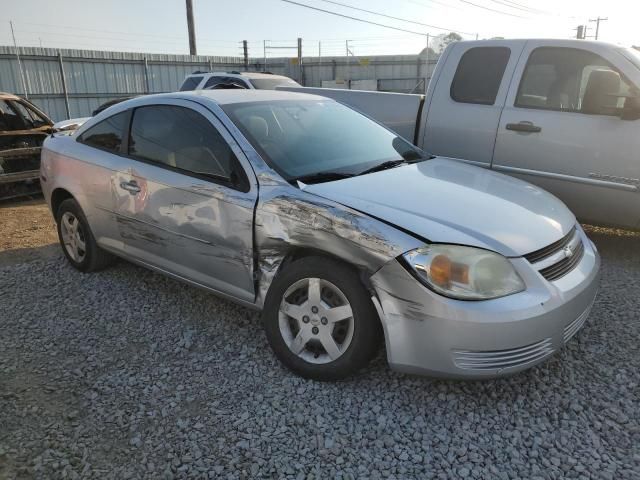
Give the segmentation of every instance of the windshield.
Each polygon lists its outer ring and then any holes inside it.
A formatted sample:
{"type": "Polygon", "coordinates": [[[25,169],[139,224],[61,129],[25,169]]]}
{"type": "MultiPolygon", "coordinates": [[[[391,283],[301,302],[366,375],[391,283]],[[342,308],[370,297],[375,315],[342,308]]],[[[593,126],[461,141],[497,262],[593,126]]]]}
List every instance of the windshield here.
{"type": "Polygon", "coordinates": [[[258,78],[248,79],[255,89],[261,89],[274,90],[278,86],[300,86],[297,82],[285,77],[275,77],[271,78],[258,78]]]}
{"type": "Polygon", "coordinates": [[[384,162],[422,159],[426,156],[422,151],[397,135],[354,110],[330,100],[284,101],[244,103],[222,106],[225,111],[266,161],[288,181],[328,172],[349,175],[361,173],[384,162]]]}

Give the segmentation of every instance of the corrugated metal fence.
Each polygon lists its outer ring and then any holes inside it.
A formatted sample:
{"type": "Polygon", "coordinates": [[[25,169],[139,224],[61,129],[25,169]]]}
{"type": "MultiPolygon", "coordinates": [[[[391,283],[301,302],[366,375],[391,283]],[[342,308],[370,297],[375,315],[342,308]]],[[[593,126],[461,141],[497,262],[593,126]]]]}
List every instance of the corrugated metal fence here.
{"type": "MultiPolygon", "coordinates": [[[[196,70],[212,71],[245,70],[243,57],[193,56],[78,50],[62,50],[32,47],[22,47],[18,49],[24,74],[24,88],[15,48],[0,45],[0,91],[25,95],[25,86],[29,99],[40,107],[55,120],[85,116],[102,103],[110,99],[125,96],[176,91],[186,75],[196,70]]],[[[428,73],[425,59],[416,55],[399,56],[303,58],[301,69],[296,58],[268,58],[266,67],[268,71],[286,75],[297,80],[304,85],[320,87],[323,80],[350,79],[376,79],[379,90],[423,93],[425,86],[425,78],[429,78],[437,59],[430,59],[428,73]]],[[[252,59],[248,63],[249,70],[261,71],[265,68],[263,59],[252,59]]]]}

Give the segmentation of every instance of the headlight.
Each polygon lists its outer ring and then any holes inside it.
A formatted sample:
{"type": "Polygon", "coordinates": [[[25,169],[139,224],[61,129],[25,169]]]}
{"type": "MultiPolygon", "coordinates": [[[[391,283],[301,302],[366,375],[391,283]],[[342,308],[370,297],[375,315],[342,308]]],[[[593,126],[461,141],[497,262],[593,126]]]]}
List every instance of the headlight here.
{"type": "Polygon", "coordinates": [[[524,283],[511,264],[505,257],[497,253],[477,248],[453,245],[433,244],[413,250],[403,255],[404,260],[413,271],[419,280],[438,293],[453,298],[467,300],[479,300],[496,298],[519,292],[525,289],[524,283]]]}

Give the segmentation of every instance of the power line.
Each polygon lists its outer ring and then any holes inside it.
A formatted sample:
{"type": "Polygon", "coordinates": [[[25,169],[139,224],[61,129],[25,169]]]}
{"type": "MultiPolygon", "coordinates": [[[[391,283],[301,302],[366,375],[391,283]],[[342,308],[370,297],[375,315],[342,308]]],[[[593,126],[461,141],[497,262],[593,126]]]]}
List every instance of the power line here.
{"type": "Polygon", "coordinates": [[[482,5],[477,4],[467,0],[459,0],[460,2],[471,5],[475,7],[483,9],[489,11],[505,15],[518,18],[527,18],[520,15],[515,14],[495,9],[482,5]]]}
{"type": "MultiPolygon", "coordinates": [[[[162,35],[156,34],[148,34],[117,31],[95,29],[65,25],[56,25],[43,23],[27,22],[20,22],[20,25],[28,25],[41,26],[55,28],[61,28],[67,30],[78,30],[101,33],[124,35],[138,37],[154,37],[168,39],[175,39],[183,42],[187,39],[186,37],[162,35]]],[[[209,40],[213,42],[222,43],[237,44],[237,42],[228,40],[214,40],[203,36],[202,39],[209,40]]],[[[51,32],[42,32],[45,33],[53,33],[51,32]]]]}
{"type": "Polygon", "coordinates": [[[327,3],[334,4],[343,7],[379,16],[414,24],[428,27],[441,30],[448,31],[455,31],[469,35],[475,35],[475,33],[471,33],[459,31],[448,28],[433,25],[415,21],[393,16],[357,7],[331,0],[319,0],[327,3]]]}
{"type": "Polygon", "coordinates": [[[521,6],[516,4],[514,4],[501,0],[488,0],[494,3],[502,6],[506,6],[508,8],[519,10],[528,13],[538,14],[539,13],[534,10],[533,10],[528,7],[521,6]]]}
{"type": "MultiPolygon", "coordinates": [[[[432,3],[457,10],[461,9],[453,5],[446,3],[443,2],[439,0],[426,0],[432,3]]],[[[419,2],[415,0],[403,0],[406,2],[423,7],[429,8],[431,6],[424,3],[419,2]]]]}
{"type": "Polygon", "coordinates": [[[350,16],[327,10],[300,3],[290,0],[280,0],[282,1],[291,4],[314,10],[336,16],[360,22],[374,25],[385,28],[404,32],[422,36],[426,37],[431,36],[427,33],[418,32],[396,27],[387,25],[350,16]]]}
{"type": "Polygon", "coordinates": [[[550,15],[554,15],[551,12],[535,8],[516,2],[512,0],[502,0],[505,2],[511,4],[515,6],[521,7],[531,10],[529,11],[537,12],[550,15]]]}

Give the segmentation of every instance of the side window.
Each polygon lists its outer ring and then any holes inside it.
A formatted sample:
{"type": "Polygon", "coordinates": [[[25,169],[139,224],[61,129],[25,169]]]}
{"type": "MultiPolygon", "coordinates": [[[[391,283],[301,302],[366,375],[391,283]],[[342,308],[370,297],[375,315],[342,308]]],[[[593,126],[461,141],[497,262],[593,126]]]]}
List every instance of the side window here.
{"type": "Polygon", "coordinates": [[[28,128],[25,124],[23,119],[17,113],[14,108],[12,108],[8,102],[4,100],[0,100],[0,130],[7,130],[9,131],[20,130],[28,128]]]}
{"type": "Polygon", "coordinates": [[[184,81],[181,87],[180,86],[180,91],[190,91],[195,89],[202,80],[204,76],[188,76],[184,81]]]}
{"type": "Polygon", "coordinates": [[[522,77],[515,103],[515,107],[607,115],[618,115],[618,110],[624,106],[624,97],[629,95],[632,90],[628,82],[603,58],[591,52],[574,48],[542,47],[533,51],[529,58],[522,77]]]}
{"type": "Polygon", "coordinates": [[[129,112],[125,111],[112,116],[98,123],[83,133],[78,139],[78,141],[87,145],[114,153],[120,153],[124,131],[126,127],[126,123],[129,112]]]}
{"type": "Polygon", "coordinates": [[[461,58],[451,85],[450,94],[453,100],[460,103],[491,105],[495,103],[496,98],[507,65],[510,57],[510,49],[505,47],[476,47],[470,49],[463,54],[461,58]]]}
{"type": "Polygon", "coordinates": [[[200,114],[188,108],[166,105],[156,105],[137,108],[134,112],[129,143],[129,155],[137,158],[210,178],[214,177],[224,181],[236,181],[240,171],[235,155],[225,140],[210,122],[200,114]]]}

